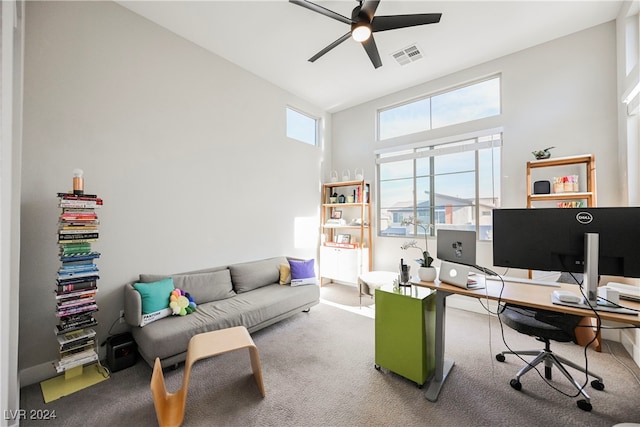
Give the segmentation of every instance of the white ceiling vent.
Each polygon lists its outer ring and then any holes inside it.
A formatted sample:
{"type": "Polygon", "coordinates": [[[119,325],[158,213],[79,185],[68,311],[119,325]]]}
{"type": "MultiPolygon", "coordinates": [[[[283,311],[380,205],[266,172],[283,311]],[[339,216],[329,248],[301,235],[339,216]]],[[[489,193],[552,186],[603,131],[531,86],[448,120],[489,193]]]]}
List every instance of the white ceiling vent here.
{"type": "Polygon", "coordinates": [[[393,58],[402,66],[406,65],[412,62],[414,62],[423,58],[422,52],[416,44],[407,47],[399,51],[392,54],[393,58]]]}

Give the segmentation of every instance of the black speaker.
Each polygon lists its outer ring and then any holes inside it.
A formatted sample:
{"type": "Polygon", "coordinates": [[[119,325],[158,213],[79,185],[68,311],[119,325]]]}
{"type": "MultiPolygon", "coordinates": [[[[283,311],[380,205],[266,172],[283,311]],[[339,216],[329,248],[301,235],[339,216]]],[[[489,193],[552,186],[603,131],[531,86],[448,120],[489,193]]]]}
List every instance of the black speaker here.
{"type": "Polygon", "coordinates": [[[550,181],[535,181],[533,184],[533,194],[550,194],[551,190],[550,185],[550,181]]]}
{"type": "Polygon", "coordinates": [[[107,339],[107,365],[112,373],[132,366],[137,362],[137,346],[131,334],[129,332],[113,336],[107,339]]]}

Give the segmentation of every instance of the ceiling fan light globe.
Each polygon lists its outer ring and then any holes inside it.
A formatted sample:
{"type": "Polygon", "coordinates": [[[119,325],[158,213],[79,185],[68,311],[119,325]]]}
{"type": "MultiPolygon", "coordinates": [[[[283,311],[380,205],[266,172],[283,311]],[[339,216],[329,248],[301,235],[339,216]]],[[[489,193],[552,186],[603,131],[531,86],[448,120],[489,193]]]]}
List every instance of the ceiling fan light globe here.
{"type": "Polygon", "coordinates": [[[365,24],[361,24],[359,25],[355,25],[352,29],[352,33],[351,31],[352,37],[353,39],[358,42],[363,42],[369,39],[371,35],[371,30],[369,26],[365,24]]]}

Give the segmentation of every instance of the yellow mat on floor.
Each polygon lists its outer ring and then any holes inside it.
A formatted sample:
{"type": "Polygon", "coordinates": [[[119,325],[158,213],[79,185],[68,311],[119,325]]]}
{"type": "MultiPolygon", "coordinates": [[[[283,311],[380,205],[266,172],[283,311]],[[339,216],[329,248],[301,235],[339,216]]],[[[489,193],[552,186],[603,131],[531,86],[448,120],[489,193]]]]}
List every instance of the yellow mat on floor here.
{"type": "Polygon", "coordinates": [[[82,367],[82,366],[68,370],[65,374],[40,382],[43,397],[46,404],[52,401],[71,394],[101,382],[109,378],[108,371],[97,363],[82,367]]]}

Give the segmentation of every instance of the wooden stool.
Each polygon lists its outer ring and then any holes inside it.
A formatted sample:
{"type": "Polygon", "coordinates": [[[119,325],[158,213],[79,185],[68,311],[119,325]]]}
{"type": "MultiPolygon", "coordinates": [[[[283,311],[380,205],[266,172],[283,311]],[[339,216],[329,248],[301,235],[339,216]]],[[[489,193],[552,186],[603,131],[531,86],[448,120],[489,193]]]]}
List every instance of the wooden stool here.
{"type": "Polygon", "coordinates": [[[150,385],[157,417],[160,426],[179,426],[183,422],[186,400],[191,368],[196,361],[224,353],[245,348],[249,348],[252,369],[257,385],[263,397],[265,397],[265,393],[258,350],[245,326],[239,326],[195,335],[190,339],[187,354],[181,389],[173,393],[168,393],[166,389],[163,372],[159,358],[155,359],[154,367],[150,385]]]}

